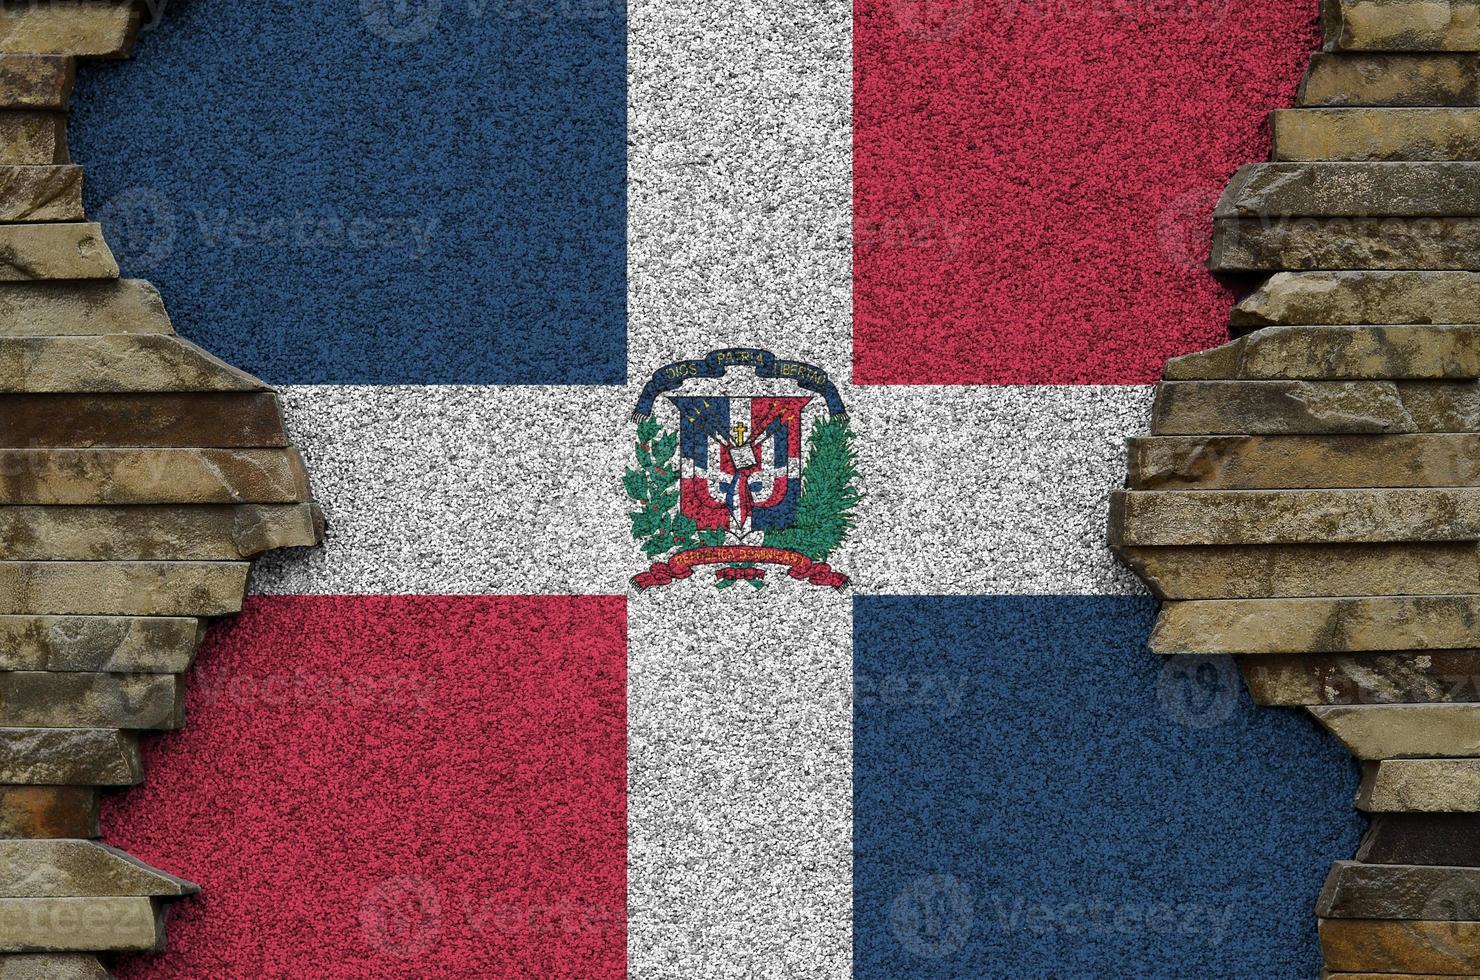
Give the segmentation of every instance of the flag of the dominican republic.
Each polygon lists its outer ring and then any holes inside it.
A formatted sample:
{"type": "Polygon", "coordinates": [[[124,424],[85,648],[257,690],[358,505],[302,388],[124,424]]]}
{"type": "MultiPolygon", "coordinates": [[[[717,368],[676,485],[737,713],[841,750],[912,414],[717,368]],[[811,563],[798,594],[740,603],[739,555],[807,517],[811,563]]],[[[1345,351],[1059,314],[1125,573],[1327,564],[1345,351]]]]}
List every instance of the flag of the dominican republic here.
{"type": "Polygon", "coordinates": [[[1315,0],[327,0],[290,6],[181,0],[127,66],[84,67],[72,140],[125,273],[157,281],[183,335],[277,386],[330,526],[323,548],[262,562],[245,613],[216,629],[192,673],[186,729],[148,743],[149,782],[114,801],[103,822],[112,842],[205,888],[174,912],[168,952],[119,964],[124,978],[948,978],[1313,976],[1310,903],[1329,859],[1356,846],[1348,766],[1303,717],[1252,709],[1219,664],[1168,672],[1143,646],[1155,607],[1103,548],[1107,493],[1123,478],[1121,438],[1142,428],[1160,362],[1225,337],[1230,294],[1201,268],[1214,198],[1236,166],[1264,158],[1263,112],[1290,102],[1315,35],[1315,0]],[[669,388],[660,373],[728,350],[759,353],[669,388]],[[705,564],[674,563],[687,548],[732,548],[705,564]]]}

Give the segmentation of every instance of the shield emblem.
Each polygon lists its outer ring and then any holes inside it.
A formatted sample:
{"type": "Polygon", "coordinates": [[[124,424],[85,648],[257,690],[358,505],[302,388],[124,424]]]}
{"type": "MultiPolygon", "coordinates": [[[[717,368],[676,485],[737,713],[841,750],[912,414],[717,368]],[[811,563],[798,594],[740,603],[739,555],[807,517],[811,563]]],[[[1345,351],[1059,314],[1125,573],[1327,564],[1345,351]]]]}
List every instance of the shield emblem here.
{"type": "Polygon", "coordinates": [[[811,397],[754,397],[686,396],[669,399],[679,412],[680,512],[694,520],[701,530],[725,530],[727,544],[755,543],[765,531],[786,529],[794,523],[801,485],[803,411],[811,397]]]}

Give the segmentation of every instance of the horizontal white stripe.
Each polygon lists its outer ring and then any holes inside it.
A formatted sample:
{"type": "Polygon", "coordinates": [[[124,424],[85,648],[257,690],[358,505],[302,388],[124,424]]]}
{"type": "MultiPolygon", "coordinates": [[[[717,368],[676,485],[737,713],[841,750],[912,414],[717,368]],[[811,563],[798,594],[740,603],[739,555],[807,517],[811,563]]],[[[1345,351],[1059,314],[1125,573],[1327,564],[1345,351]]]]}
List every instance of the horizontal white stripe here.
{"type": "Polygon", "coordinates": [[[854,577],[859,592],[881,594],[1136,594],[1143,589],[1131,573],[1114,561],[1106,545],[1109,493],[1125,483],[1125,436],[1146,430],[1151,400],[1150,387],[1053,387],[874,387],[854,389],[850,406],[861,446],[860,465],[865,499],[860,509],[860,526],[835,563],[854,577]]]}
{"type": "MultiPolygon", "coordinates": [[[[648,564],[630,538],[620,474],[632,461],[634,387],[365,387],[307,386],[283,390],[291,434],[306,456],[313,488],[330,521],[326,545],[310,552],[273,555],[258,564],[254,590],[282,594],[616,594],[629,590],[628,578],[648,564]]],[[[1113,561],[1104,544],[1108,493],[1124,479],[1123,439],[1146,426],[1151,389],[1130,387],[843,387],[855,423],[864,496],[858,529],[833,562],[864,594],[1114,594],[1140,591],[1136,581],[1113,561]]]]}
{"type": "Polygon", "coordinates": [[[253,589],[266,594],[607,594],[622,593],[635,563],[619,476],[632,455],[632,396],[615,387],[301,386],[281,389],[290,436],[304,454],[313,492],[329,522],[324,546],[309,552],[270,554],[256,565],[253,589]]]}

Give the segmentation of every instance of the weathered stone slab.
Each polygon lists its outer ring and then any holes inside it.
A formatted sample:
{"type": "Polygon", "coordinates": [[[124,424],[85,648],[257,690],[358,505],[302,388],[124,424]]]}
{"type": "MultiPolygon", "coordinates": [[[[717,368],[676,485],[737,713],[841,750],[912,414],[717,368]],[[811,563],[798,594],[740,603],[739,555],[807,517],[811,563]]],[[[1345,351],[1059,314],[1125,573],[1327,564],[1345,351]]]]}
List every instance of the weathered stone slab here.
{"type": "Polygon", "coordinates": [[[1463,649],[1480,647],[1480,595],[1343,598],[1303,598],[1200,600],[1167,603],[1162,609],[1149,644],[1154,652],[1213,654],[1341,653],[1371,651],[1463,649]]]}
{"type": "Polygon", "coordinates": [[[1473,270],[1480,266],[1480,257],[1474,253],[1480,246],[1480,219],[1465,217],[1443,218],[1221,218],[1216,220],[1210,263],[1212,270],[1227,273],[1275,272],[1289,270],[1336,270],[1357,268],[1383,270],[1473,270]]]}
{"type": "Polygon", "coordinates": [[[1326,965],[1330,970],[1357,972],[1382,971],[1460,975],[1480,975],[1480,922],[1397,921],[1361,919],[1327,919],[1320,922],[1320,934],[1326,965]]]}
{"type": "Polygon", "coordinates": [[[313,546],[321,539],[322,519],[317,508],[308,504],[285,505],[238,505],[91,507],[0,506],[0,559],[19,561],[69,560],[82,561],[196,560],[205,561],[228,561],[248,558],[276,548],[313,546]]]}
{"type": "Polygon", "coordinates": [[[1480,108],[1303,108],[1278,110],[1271,113],[1274,135],[1272,159],[1276,161],[1480,160],[1480,108]]]}
{"type": "MultiPolygon", "coordinates": [[[[267,391],[262,381],[232,367],[180,337],[160,335],[117,336],[0,337],[0,392],[23,393],[267,391]]],[[[11,226],[16,227],[61,227],[57,226],[11,226]]]]}
{"type": "Polygon", "coordinates": [[[59,112],[0,109],[0,165],[44,166],[70,163],[67,139],[67,115],[59,112]]]}
{"type": "Polygon", "coordinates": [[[1403,759],[1367,763],[1363,765],[1363,776],[1357,799],[1357,808],[1369,812],[1480,813],[1480,759],[1403,759]]]}
{"type": "Polygon", "coordinates": [[[239,611],[245,596],[249,564],[245,562],[99,562],[23,561],[0,563],[0,614],[105,615],[136,616],[201,617],[229,615],[239,611]]]}
{"type": "Polygon", "coordinates": [[[0,839],[22,838],[27,839],[60,838],[84,839],[99,837],[99,790],[90,787],[52,786],[0,786],[0,839]]]}
{"type": "Polygon", "coordinates": [[[13,954],[0,957],[0,980],[108,980],[109,975],[96,956],[82,954],[13,954]]]}
{"type": "Polygon", "coordinates": [[[109,672],[183,674],[192,662],[201,639],[201,622],[195,618],[13,615],[0,617],[0,671],[109,672]]]}
{"type": "Polygon", "coordinates": [[[177,676],[159,673],[145,674],[23,671],[0,673],[0,727],[61,728],[118,728],[130,730],[173,730],[182,727],[184,720],[183,688],[177,676]]]}
{"type": "Polygon", "coordinates": [[[99,279],[118,278],[118,266],[102,235],[101,226],[91,222],[0,225],[0,281],[99,279]]]}
{"type": "Polygon", "coordinates": [[[1480,163],[1435,161],[1407,162],[1282,162],[1251,164],[1240,168],[1224,192],[1213,214],[1218,218],[1257,217],[1447,217],[1480,215],[1480,163]]]}
{"type": "MultiPolygon", "coordinates": [[[[1398,324],[1394,326],[1271,326],[1214,348],[1170,359],[1162,373],[1166,380],[1468,380],[1480,375],[1480,327],[1445,324],[1398,324]]],[[[1338,282],[1324,285],[1322,299],[1314,297],[1314,286],[1300,298],[1322,303],[1333,292],[1347,289],[1347,283],[1338,282]]],[[[1327,272],[1283,272],[1270,280],[1288,280],[1296,275],[1331,275],[1327,272]]],[[[1261,295],[1267,298],[1283,288],[1266,284],[1261,295]]],[[[1245,308],[1258,302],[1257,295],[1245,300],[1245,308]]]]}
{"type": "Polygon", "coordinates": [[[0,283],[0,336],[82,336],[116,334],[173,334],[173,327],[160,295],[153,285],[143,280],[123,279],[67,282],[0,283]]]}
{"type": "Polygon", "coordinates": [[[0,783],[20,785],[65,786],[132,786],[142,781],[143,770],[137,744],[132,736],[118,730],[88,729],[0,728],[0,783]]]}
{"type": "Polygon", "coordinates": [[[1348,324],[1462,324],[1480,321],[1480,274],[1462,271],[1373,271],[1281,272],[1268,279],[1234,308],[1230,323],[1237,330],[1275,325],[1348,324]]]}
{"type": "Polygon", "coordinates": [[[1469,53],[1359,53],[1341,54],[1319,53],[1313,56],[1300,90],[1298,105],[1306,107],[1350,107],[1369,106],[1460,107],[1480,104],[1480,59],[1469,53]]]}
{"type": "Polygon", "coordinates": [[[0,505],[17,504],[137,504],[290,503],[305,500],[310,494],[303,463],[296,449],[98,449],[0,449],[0,505]]]}
{"type": "Polygon", "coordinates": [[[0,448],[209,447],[243,448],[288,446],[281,408],[275,393],[243,393],[166,394],[0,395],[0,448]]]}
{"type": "Polygon", "coordinates": [[[100,898],[0,898],[0,952],[145,952],[162,950],[164,944],[163,907],[158,900],[145,897],[104,897],[100,898]]]}
{"type": "Polygon", "coordinates": [[[1472,382],[1364,381],[1329,382],[1313,381],[1190,381],[1162,383],[1157,387],[1151,422],[1152,435],[1249,434],[1253,435],[1470,432],[1480,430],[1480,386],[1472,382]]]}
{"type": "MultiPolygon", "coordinates": [[[[1110,541],[1112,545],[1170,546],[1195,545],[1480,541],[1480,488],[1379,489],[1116,492],[1111,499],[1110,541]]],[[[1326,552],[1306,556],[1314,561],[1336,560],[1336,553],[1326,552]]],[[[1479,577],[1461,591],[1480,591],[1479,577]]]]}
{"type": "Polygon", "coordinates": [[[1265,655],[1238,658],[1254,702],[1262,705],[1291,707],[1330,704],[1452,703],[1480,703],[1480,650],[1445,650],[1441,651],[1340,654],[1265,655]]]}
{"type": "Polygon", "coordinates": [[[1480,51],[1480,12],[1474,0],[1326,0],[1321,4],[1324,41],[1328,50],[1389,51],[1480,51]]]}
{"type": "Polygon", "coordinates": [[[1373,815],[1356,857],[1358,861],[1368,864],[1423,865],[1480,868],[1480,814],[1453,813],[1380,813],[1373,815]]]}
{"type": "Polygon", "coordinates": [[[1369,865],[1347,861],[1334,862],[1317,903],[1317,914],[1320,918],[1480,922],[1480,868],[1389,865],[1369,865]]]}
{"type": "Polygon", "coordinates": [[[1352,705],[1321,705],[1308,707],[1309,712],[1359,759],[1370,760],[1405,758],[1460,758],[1480,756],[1480,705],[1465,703],[1440,703],[1436,704],[1352,705]]]}
{"type": "Polygon", "coordinates": [[[48,898],[138,896],[157,897],[181,897],[197,894],[200,888],[192,883],[157,870],[113,847],[87,840],[0,840],[0,898],[48,898]]]}
{"type": "Polygon", "coordinates": [[[1272,597],[1454,594],[1475,590],[1480,582],[1480,557],[1473,542],[1445,542],[1436,544],[1368,545],[1293,545],[1116,547],[1117,554],[1133,568],[1157,597],[1165,600],[1272,597]]]}
{"type": "Polygon", "coordinates": [[[128,0],[50,0],[44,3],[28,3],[0,8],[0,53],[68,55],[80,57],[115,58],[128,57],[141,22],[141,6],[128,0]]]}
{"type": "Polygon", "coordinates": [[[50,110],[64,112],[68,109],[75,78],[75,60],[66,56],[0,54],[0,107],[50,110]]]}
{"type": "Polygon", "coordinates": [[[1283,436],[1142,437],[1128,440],[1129,486],[1137,490],[1410,487],[1472,486],[1480,482],[1480,436],[1463,434],[1379,436],[1371,435],[1283,436]]]}
{"type": "Polygon", "coordinates": [[[1270,326],[1213,349],[1170,359],[1163,370],[1165,380],[1400,380],[1407,379],[1456,380],[1480,378],[1480,327],[1469,325],[1270,326]]]}
{"type": "Polygon", "coordinates": [[[0,166],[0,222],[78,222],[84,219],[82,196],[83,171],[81,167],[70,165],[55,166],[0,166]]]}

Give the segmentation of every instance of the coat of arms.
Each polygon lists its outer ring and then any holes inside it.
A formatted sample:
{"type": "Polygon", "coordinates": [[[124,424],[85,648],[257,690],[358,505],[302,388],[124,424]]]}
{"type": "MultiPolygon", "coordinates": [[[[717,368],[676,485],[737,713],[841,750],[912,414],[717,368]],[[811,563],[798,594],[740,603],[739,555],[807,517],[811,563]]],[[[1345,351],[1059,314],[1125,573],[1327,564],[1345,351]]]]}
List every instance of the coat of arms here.
{"type": "Polygon", "coordinates": [[[849,418],[834,384],[823,370],[803,362],[783,360],[764,350],[737,348],[711,352],[702,359],[677,362],[659,369],[644,388],[634,415],[637,422],[636,466],[625,470],[624,487],[638,509],[631,514],[633,536],[654,563],[632,581],[641,590],[691,577],[699,566],[717,566],[715,584],[722,590],[744,582],[757,589],[765,587],[766,565],[784,566],[791,578],[833,588],[844,588],[849,580],[826,562],[853,526],[858,493],[849,418]]]}

